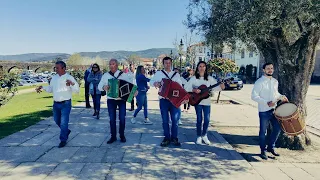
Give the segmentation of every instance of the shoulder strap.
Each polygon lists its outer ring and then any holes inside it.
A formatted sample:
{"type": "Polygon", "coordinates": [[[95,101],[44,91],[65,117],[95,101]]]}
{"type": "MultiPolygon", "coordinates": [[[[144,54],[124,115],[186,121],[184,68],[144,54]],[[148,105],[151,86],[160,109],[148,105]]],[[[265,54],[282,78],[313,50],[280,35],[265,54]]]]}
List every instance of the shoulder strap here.
{"type": "Polygon", "coordinates": [[[114,76],[114,72],[113,74],[110,70],[109,73],[109,74],[115,78],[116,79],[117,79],[121,76],[123,72],[121,70],[117,77],[114,76]]]}
{"type": "Polygon", "coordinates": [[[172,79],[177,73],[178,72],[175,72],[170,79],[172,79]]]}
{"type": "Polygon", "coordinates": [[[172,78],[178,73],[176,72],[174,73],[171,78],[169,77],[167,73],[163,70],[161,70],[165,75],[168,79],[172,80],[172,78]]]}
{"type": "Polygon", "coordinates": [[[169,79],[171,79],[164,70],[161,70],[162,73],[166,75],[165,76],[169,79]]]}
{"type": "Polygon", "coordinates": [[[120,72],[116,78],[117,79],[121,76],[123,72],[121,70],[120,72]]]}

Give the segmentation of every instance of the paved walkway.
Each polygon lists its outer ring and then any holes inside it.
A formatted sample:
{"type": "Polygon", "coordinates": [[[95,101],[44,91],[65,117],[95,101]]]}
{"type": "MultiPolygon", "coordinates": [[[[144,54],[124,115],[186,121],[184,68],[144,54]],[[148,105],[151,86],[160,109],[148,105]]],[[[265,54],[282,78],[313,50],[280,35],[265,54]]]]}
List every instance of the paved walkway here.
{"type": "MultiPolygon", "coordinates": [[[[307,117],[307,125],[310,127],[309,130],[319,135],[320,135],[320,110],[319,112],[320,106],[320,85],[310,85],[307,95],[306,99],[308,116],[307,117]]],[[[251,93],[253,86],[252,84],[245,84],[243,89],[238,91],[236,90],[227,91],[223,91],[222,96],[222,98],[229,99],[233,99],[243,104],[246,104],[256,108],[257,107],[257,103],[252,100],[251,99],[251,93]]]]}
{"type": "MultiPolygon", "coordinates": [[[[193,109],[190,113],[182,113],[183,125],[179,127],[179,140],[183,143],[180,148],[169,147],[163,148],[159,146],[162,139],[162,126],[156,93],[153,88],[149,94],[149,117],[154,123],[153,125],[131,124],[132,111],[127,113],[126,135],[127,139],[126,143],[117,142],[108,146],[106,142],[109,138],[109,126],[106,106],[104,102],[100,121],[92,118],[92,110],[77,106],[72,109],[70,124],[71,133],[67,146],[61,149],[57,148],[59,141],[59,130],[51,118],[42,121],[35,125],[0,140],[0,179],[75,179],[197,179],[247,179],[313,179],[320,178],[319,170],[320,166],[316,164],[305,164],[301,163],[291,164],[257,163],[249,163],[244,160],[211,126],[208,135],[212,142],[211,146],[195,144],[195,114],[193,109]]],[[[230,115],[235,108],[231,105],[217,105],[213,107],[220,107],[213,117],[217,122],[228,124],[217,118],[230,114],[226,121],[232,122],[230,115]]],[[[245,112],[251,106],[240,106],[245,112]]],[[[256,112],[249,112],[252,117],[256,112]]],[[[142,111],[139,115],[142,121],[142,111]]]]}

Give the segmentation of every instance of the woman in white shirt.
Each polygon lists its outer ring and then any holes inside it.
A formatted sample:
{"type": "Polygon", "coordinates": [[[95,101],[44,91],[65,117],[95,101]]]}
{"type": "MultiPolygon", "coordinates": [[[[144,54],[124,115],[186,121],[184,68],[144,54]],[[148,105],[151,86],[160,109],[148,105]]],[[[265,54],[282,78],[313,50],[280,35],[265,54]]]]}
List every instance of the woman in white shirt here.
{"type": "MultiPolygon", "coordinates": [[[[207,99],[203,99],[198,105],[195,105],[195,109],[197,117],[197,125],[196,123],[197,131],[197,138],[196,143],[201,145],[203,140],[207,145],[211,144],[207,136],[207,132],[209,124],[210,118],[210,111],[211,105],[210,107],[211,101],[209,96],[207,99]],[[202,125],[202,121],[204,121],[203,126],[202,125]]],[[[200,94],[201,90],[197,88],[202,85],[206,85],[208,87],[217,83],[217,82],[213,77],[209,76],[208,72],[207,71],[207,66],[206,62],[202,61],[200,61],[197,66],[195,74],[195,76],[191,77],[191,78],[185,86],[186,91],[195,93],[200,94]]],[[[224,84],[223,83],[216,87],[212,90],[220,91],[225,88],[224,84]]]]}

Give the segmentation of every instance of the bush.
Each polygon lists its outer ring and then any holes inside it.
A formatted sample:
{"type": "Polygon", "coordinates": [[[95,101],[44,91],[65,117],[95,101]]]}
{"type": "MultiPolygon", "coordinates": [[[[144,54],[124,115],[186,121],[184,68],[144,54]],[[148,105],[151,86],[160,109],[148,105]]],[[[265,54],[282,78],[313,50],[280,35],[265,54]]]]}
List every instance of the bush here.
{"type": "Polygon", "coordinates": [[[85,71],[81,70],[73,70],[69,72],[71,76],[73,76],[79,85],[80,87],[82,83],[82,80],[84,80],[84,75],[85,71]]]}
{"type": "Polygon", "coordinates": [[[19,75],[12,73],[7,73],[3,71],[0,71],[0,107],[4,105],[14,96],[17,91],[17,87],[19,84],[19,75]]]}

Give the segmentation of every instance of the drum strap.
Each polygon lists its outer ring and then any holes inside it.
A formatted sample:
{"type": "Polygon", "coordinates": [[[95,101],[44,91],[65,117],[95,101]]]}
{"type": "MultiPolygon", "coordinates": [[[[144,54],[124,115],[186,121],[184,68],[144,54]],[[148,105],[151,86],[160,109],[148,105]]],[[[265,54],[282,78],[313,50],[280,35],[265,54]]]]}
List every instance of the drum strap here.
{"type": "Polygon", "coordinates": [[[117,79],[121,76],[123,72],[121,70],[117,77],[114,76],[114,72],[113,74],[110,70],[109,73],[109,74],[115,78],[116,79],[117,79]]]}
{"type": "Polygon", "coordinates": [[[176,72],[174,73],[171,78],[169,77],[167,73],[163,70],[161,70],[165,75],[168,79],[172,80],[172,78],[178,73],[176,72]]]}

